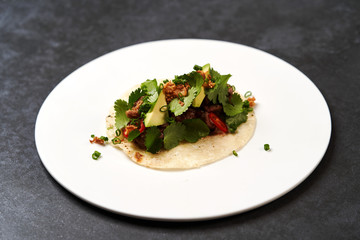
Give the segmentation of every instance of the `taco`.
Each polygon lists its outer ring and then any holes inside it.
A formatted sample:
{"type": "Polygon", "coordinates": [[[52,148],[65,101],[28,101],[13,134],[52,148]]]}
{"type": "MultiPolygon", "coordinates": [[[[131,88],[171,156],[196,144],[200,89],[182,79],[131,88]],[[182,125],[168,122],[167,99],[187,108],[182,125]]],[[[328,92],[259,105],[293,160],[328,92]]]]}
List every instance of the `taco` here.
{"type": "Polygon", "coordinates": [[[207,64],[202,67],[195,65],[192,72],[175,77],[171,80],[147,80],[122,99],[117,100],[106,119],[107,129],[107,134],[113,146],[122,149],[131,160],[143,166],[159,169],[183,169],[196,168],[214,162],[232,154],[234,150],[240,150],[251,138],[255,130],[256,120],[253,109],[255,98],[246,93],[244,97],[235,91],[235,87],[227,83],[231,74],[221,75],[207,64]]]}

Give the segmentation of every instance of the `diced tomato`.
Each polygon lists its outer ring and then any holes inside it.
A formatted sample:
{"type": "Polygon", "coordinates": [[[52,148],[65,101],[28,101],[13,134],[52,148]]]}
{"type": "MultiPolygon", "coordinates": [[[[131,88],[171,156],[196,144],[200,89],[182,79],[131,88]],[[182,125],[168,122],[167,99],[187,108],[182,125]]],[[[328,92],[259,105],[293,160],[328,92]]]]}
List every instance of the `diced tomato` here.
{"type": "Polygon", "coordinates": [[[254,107],[255,105],[255,99],[256,101],[255,97],[250,97],[246,99],[249,101],[249,105],[250,107],[254,107]]]}

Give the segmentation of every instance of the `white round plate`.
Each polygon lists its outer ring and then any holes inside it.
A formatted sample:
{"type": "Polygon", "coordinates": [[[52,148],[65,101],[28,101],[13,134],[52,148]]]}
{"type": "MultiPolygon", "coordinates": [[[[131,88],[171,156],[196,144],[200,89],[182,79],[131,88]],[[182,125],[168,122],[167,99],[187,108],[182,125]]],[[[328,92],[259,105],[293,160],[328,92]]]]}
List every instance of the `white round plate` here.
{"type": "Polygon", "coordinates": [[[102,56],[81,67],[60,82],[43,103],[37,118],[35,130],[35,139],[39,155],[44,165],[51,175],[65,188],[80,198],[94,205],[116,213],[147,219],[180,221],[209,219],[232,215],[258,207],[278,198],[291,190],[299,184],[316,168],[326,151],[331,136],[331,119],[327,104],[320,92],[312,82],[297,69],[280,59],[262,51],[238,44],[220,41],[207,40],[183,39],[150,42],[127,47],[102,56]],[[89,143],[91,133],[100,136],[106,134],[105,119],[114,102],[131,87],[148,79],[165,79],[191,71],[194,64],[203,65],[209,62],[213,68],[222,74],[233,74],[228,83],[235,85],[237,90],[242,93],[251,90],[256,99],[257,105],[255,109],[257,124],[254,136],[246,146],[238,152],[238,158],[232,155],[218,162],[196,169],[180,171],[165,171],[149,169],[138,165],[127,158],[123,152],[110,146],[102,146],[89,143]],[[93,160],[91,156],[95,149],[103,154],[98,160],[93,160]],[[270,144],[271,152],[263,151],[266,143],[270,144]]]}

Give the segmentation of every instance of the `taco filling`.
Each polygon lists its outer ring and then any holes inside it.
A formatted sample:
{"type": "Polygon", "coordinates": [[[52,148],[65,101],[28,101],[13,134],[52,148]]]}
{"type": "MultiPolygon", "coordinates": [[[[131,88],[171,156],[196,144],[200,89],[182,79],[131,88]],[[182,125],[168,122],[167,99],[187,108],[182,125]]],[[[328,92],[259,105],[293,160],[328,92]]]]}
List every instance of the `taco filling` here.
{"type": "Polygon", "coordinates": [[[194,70],[189,73],[178,76],[171,80],[157,81],[156,79],[143,82],[140,86],[130,93],[126,100],[118,99],[107,119],[108,138],[112,140],[112,145],[123,149],[130,158],[138,163],[149,167],[160,168],[192,168],[215,161],[222,157],[232,154],[233,150],[241,148],[252,136],[255,126],[255,118],[253,112],[255,98],[248,94],[243,97],[235,91],[235,87],[228,83],[231,74],[221,75],[207,64],[203,67],[195,65],[194,70]],[[216,150],[217,147],[222,148],[209,154],[208,151],[216,150]],[[199,160],[199,156],[203,156],[205,159],[199,160]],[[240,129],[239,125],[246,125],[240,129]],[[223,152],[228,150],[228,154],[223,152]]]}

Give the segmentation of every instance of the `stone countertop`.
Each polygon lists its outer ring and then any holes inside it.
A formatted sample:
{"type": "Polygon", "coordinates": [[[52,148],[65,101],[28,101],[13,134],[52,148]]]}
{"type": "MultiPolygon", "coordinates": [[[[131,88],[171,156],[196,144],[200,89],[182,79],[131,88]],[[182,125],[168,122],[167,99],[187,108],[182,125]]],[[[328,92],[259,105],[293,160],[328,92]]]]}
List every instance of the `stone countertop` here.
{"type": "Polygon", "coordinates": [[[0,1],[0,130],[1,134],[0,151],[0,239],[117,239],[121,238],[154,239],[355,239],[360,237],[360,165],[359,161],[360,129],[359,95],[360,89],[360,1],[315,0],[303,1],[218,1],[214,0],[202,1],[40,1],[0,1]],[[331,111],[333,128],[329,148],[320,164],[306,180],[288,194],[266,205],[248,212],[230,217],[208,221],[187,223],[173,223],[141,220],[114,214],[92,206],[79,199],[63,188],[51,177],[42,164],[37,152],[34,139],[34,128],[37,114],[45,98],[62,79],[82,65],[104,54],[129,45],[156,40],[178,38],[218,39],[247,45],[266,51],[292,64],[310,78],[323,94],[331,111]]]}

